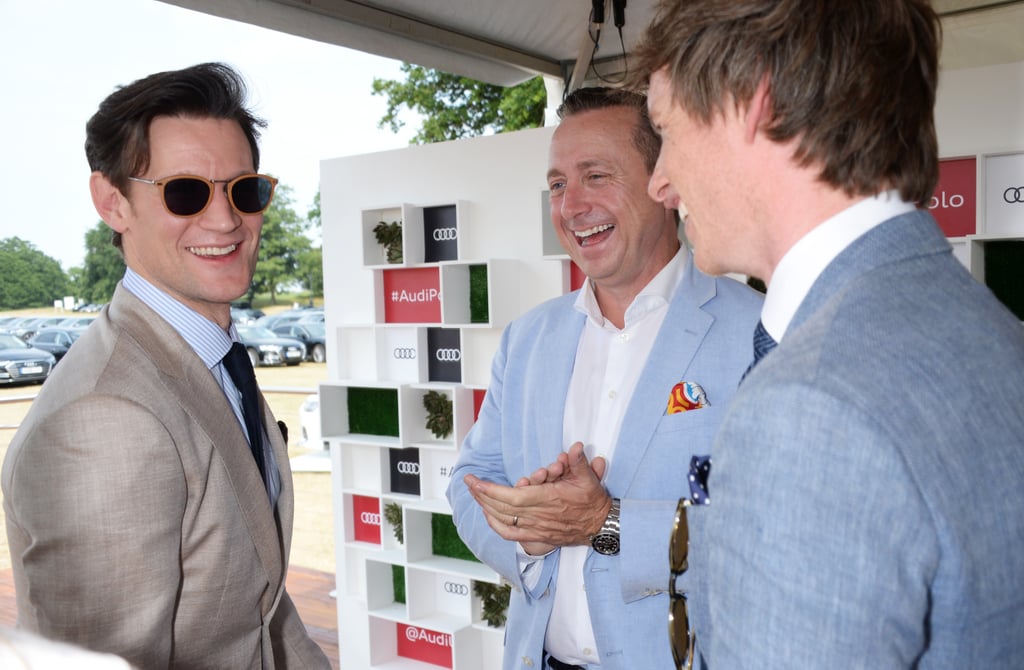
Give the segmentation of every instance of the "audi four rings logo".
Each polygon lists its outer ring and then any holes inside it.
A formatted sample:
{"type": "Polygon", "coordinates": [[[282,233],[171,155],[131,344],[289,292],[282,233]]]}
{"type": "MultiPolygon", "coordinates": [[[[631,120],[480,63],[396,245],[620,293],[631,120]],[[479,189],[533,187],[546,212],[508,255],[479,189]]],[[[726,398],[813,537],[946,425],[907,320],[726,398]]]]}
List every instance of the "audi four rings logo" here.
{"type": "Polygon", "coordinates": [[[397,473],[405,475],[418,475],[420,472],[420,468],[419,463],[402,461],[397,463],[397,473]]]}
{"type": "Polygon", "coordinates": [[[456,362],[461,361],[461,352],[459,349],[451,348],[438,348],[435,353],[436,360],[443,362],[456,362]]]}
{"type": "Polygon", "coordinates": [[[1024,203],[1024,186],[1019,187],[1011,187],[1006,189],[1003,195],[1005,202],[1012,204],[1017,203],[1024,203]]]}
{"type": "Polygon", "coordinates": [[[453,227],[449,227],[447,228],[438,228],[433,231],[432,235],[434,241],[444,241],[457,239],[457,229],[453,227]]]}
{"type": "Polygon", "coordinates": [[[381,515],[378,513],[362,512],[360,516],[361,522],[368,525],[381,526],[381,515]]]}
{"type": "Polygon", "coordinates": [[[416,358],[416,352],[415,348],[404,348],[400,347],[393,350],[393,358],[400,360],[411,360],[416,358]]]}
{"type": "Polygon", "coordinates": [[[464,596],[468,595],[468,585],[447,581],[444,584],[444,591],[449,594],[464,596]]]}

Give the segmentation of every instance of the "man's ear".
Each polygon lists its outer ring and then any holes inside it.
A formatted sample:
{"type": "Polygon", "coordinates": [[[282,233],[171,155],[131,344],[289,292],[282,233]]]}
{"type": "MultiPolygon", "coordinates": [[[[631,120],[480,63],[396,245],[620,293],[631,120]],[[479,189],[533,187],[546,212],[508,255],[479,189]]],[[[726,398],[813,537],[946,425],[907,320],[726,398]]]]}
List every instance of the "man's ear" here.
{"type": "Polygon", "coordinates": [[[771,103],[769,91],[769,83],[768,76],[763,76],[747,106],[745,121],[745,137],[748,142],[753,142],[759,129],[763,126],[768,124],[771,118],[771,103]]]}
{"type": "Polygon", "coordinates": [[[129,206],[127,200],[117,187],[115,187],[103,173],[96,171],[90,175],[90,191],[94,206],[101,219],[113,230],[120,233],[124,233],[126,208],[129,206]]]}

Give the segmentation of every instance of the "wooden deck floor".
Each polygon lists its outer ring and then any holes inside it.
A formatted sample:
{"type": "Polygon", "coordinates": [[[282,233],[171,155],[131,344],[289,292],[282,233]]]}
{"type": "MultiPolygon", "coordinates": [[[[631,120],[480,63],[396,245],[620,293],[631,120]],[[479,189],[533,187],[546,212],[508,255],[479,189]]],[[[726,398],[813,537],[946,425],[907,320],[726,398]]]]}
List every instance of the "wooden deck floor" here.
{"type": "MultiPolygon", "coordinates": [[[[339,657],[336,608],[336,601],[328,595],[335,587],[334,575],[306,568],[292,567],[287,576],[286,587],[311,637],[324,651],[335,670],[339,669],[339,657]]],[[[15,591],[11,569],[0,570],[0,625],[14,626],[17,616],[15,591]]]]}

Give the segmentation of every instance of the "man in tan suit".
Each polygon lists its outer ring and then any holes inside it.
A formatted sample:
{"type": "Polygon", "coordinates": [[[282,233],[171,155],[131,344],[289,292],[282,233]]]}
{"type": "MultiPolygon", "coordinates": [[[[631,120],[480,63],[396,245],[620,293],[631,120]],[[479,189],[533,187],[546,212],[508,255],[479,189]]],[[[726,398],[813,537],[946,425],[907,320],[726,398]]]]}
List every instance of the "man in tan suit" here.
{"type": "Polygon", "coordinates": [[[284,587],[293,518],[293,491],[285,440],[250,376],[249,393],[226,355],[238,338],[230,318],[230,302],[246,292],[255,269],[264,211],[270,204],[276,179],[259,174],[258,128],[264,125],[244,108],[245,84],[233,70],[217,63],[146,77],[109,95],[87,126],[86,152],[92,171],[90,186],[95,206],[125,257],[127,271],[112,300],[47,381],[10,447],[3,468],[4,503],[21,627],[46,636],[121,656],[140,668],[327,668],[327,659],[308,635],[284,587]]]}

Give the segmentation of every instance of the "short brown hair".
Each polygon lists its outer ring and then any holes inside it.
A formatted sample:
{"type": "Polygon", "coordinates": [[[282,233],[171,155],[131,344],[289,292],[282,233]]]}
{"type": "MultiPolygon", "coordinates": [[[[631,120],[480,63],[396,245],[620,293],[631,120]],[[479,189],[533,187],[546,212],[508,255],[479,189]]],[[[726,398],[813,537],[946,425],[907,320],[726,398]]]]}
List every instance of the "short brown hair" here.
{"type": "Polygon", "coordinates": [[[635,91],[606,87],[586,87],[577,89],[567,95],[557,110],[557,117],[561,119],[586,111],[616,107],[628,107],[636,110],[639,115],[638,123],[632,135],[634,145],[643,158],[648,174],[653,173],[661,146],[660,136],[655,132],[649,119],[646,95],[635,91]]]}
{"type": "Polygon", "coordinates": [[[654,19],[631,60],[635,81],[646,82],[654,71],[667,67],[674,101],[695,118],[709,123],[729,100],[741,108],[749,104],[760,83],[767,78],[771,107],[769,137],[776,142],[798,140],[795,159],[803,165],[822,165],[820,180],[851,195],[870,195],[887,188],[898,188],[903,198],[923,206],[930,198],[938,178],[938,153],[933,112],[936,91],[941,31],[936,14],[925,0],[660,0],[654,19]]]}

